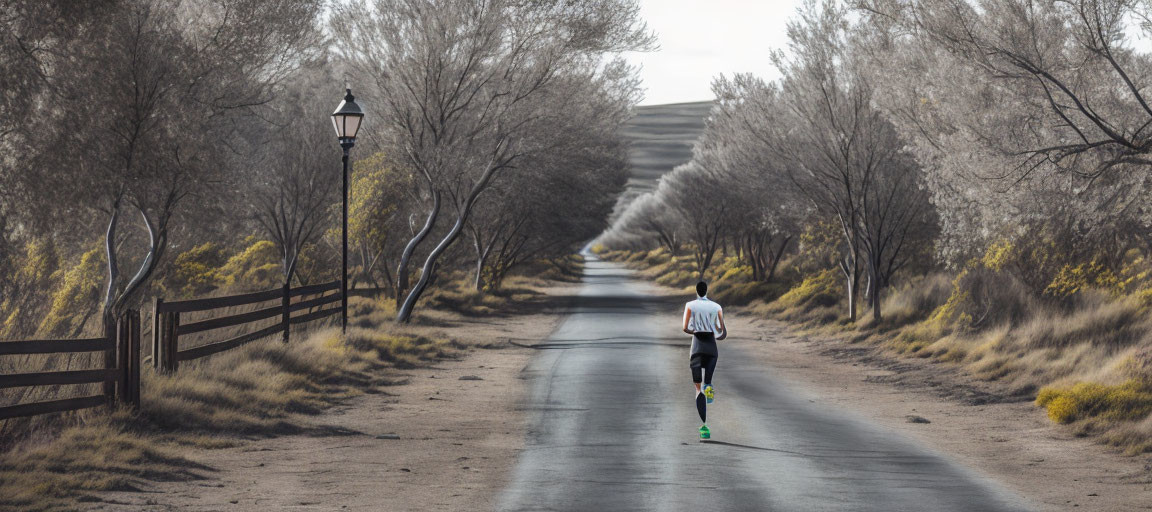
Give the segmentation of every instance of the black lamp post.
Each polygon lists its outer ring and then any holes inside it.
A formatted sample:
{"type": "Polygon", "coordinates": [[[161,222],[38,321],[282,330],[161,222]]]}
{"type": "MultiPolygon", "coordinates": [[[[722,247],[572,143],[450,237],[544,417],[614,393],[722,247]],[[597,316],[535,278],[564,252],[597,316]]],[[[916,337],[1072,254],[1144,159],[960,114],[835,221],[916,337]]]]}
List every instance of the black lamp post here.
{"type": "Polygon", "coordinates": [[[361,108],[355,101],[350,89],[347,89],[347,94],[332,115],[333,122],[343,153],[342,237],[341,320],[342,332],[346,332],[347,325],[348,281],[348,190],[349,175],[348,170],[349,150],[354,146],[357,133],[362,123],[364,114],[361,108]]]}

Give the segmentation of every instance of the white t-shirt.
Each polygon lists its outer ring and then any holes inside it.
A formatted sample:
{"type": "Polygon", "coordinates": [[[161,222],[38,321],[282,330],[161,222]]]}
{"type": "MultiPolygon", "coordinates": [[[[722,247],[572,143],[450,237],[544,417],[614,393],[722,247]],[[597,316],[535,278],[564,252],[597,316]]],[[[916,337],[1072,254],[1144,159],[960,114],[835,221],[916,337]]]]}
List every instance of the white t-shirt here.
{"type": "Polygon", "coordinates": [[[706,297],[701,297],[693,301],[687,303],[685,309],[685,317],[691,312],[691,316],[688,320],[688,328],[693,331],[719,333],[719,315],[722,310],[721,306],[706,297]]]}

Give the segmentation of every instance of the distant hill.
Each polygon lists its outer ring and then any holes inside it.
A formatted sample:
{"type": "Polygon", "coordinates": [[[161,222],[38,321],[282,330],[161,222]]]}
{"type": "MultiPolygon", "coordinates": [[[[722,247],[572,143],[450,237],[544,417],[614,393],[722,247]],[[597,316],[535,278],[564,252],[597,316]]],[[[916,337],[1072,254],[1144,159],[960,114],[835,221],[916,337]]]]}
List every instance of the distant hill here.
{"type": "Polygon", "coordinates": [[[613,219],[629,203],[640,194],[654,189],[659,177],[691,159],[692,144],[704,130],[704,121],[714,102],[685,103],[636,107],[636,114],[624,127],[622,132],[629,141],[630,176],[624,192],[618,200],[612,216],[613,219]]]}

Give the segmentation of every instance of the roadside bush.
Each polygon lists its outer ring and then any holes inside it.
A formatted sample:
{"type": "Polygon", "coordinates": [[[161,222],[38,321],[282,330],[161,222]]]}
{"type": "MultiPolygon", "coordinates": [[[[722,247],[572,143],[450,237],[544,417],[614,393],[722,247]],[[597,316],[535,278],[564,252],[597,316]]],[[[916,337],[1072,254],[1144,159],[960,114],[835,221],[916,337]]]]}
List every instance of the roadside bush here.
{"type": "Polygon", "coordinates": [[[1046,387],[1041,390],[1036,399],[1036,405],[1046,408],[1049,418],[1059,423],[1069,423],[1077,420],[1094,417],[1112,420],[1139,420],[1152,413],[1152,391],[1138,381],[1130,380],[1120,385],[1109,385],[1090,382],[1081,382],[1069,387],[1046,387]]]}
{"type": "Polygon", "coordinates": [[[943,326],[964,330],[982,330],[1003,324],[1016,325],[1032,317],[1033,313],[1039,310],[1039,305],[1028,289],[1012,276],[985,266],[971,266],[964,270],[954,279],[951,294],[946,302],[934,311],[929,320],[943,326]]]}
{"type": "Polygon", "coordinates": [[[947,302],[951,295],[953,285],[951,279],[947,275],[940,273],[935,273],[929,275],[913,279],[894,290],[889,291],[882,304],[886,322],[893,325],[902,325],[926,319],[935,311],[947,302]]]}
{"type": "Polygon", "coordinates": [[[650,273],[654,273],[658,284],[675,288],[683,288],[691,286],[699,281],[699,275],[696,269],[695,263],[692,257],[687,255],[671,258],[664,264],[653,267],[650,273]]]}
{"type": "Polygon", "coordinates": [[[189,298],[210,293],[221,285],[220,269],[226,264],[230,256],[229,252],[218,244],[211,242],[207,242],[192,248],[177,255],[160,284],[166,291],[170,291],[178,297],[189,298]]]}
{"type": "Polygon", "coordinates": [[[1152,345],[1148,345],[1137,350],[1131,358],[1123,366],[1124,373],[1130,378],[1139,382],[1146,388],[1152,389],[1152,345]]]}
{"type": "Polygon", "coordinates": [[[420,302],[423,308],[429,309],[454,311],[469,316],[476,316],[493,314],[504,301],[498,296],[476,290],[474,283],[467,275],[461,272],[457,272],[450,275],[444,275],[436,285],[425,293],[420,302]]]}
{"type": "Polygon", "coordinates": [[[641,251],[631,252],[623,251],[624,261],[628,263],[634,263],[644,261],[648,254],[648,251],[641,251]]]}
{"type": "Polygon", "coordinates": [[[101,301],[101,287],[104,283],[104,251],[98,247],[83,254],[78,264],[68,269],[63,273],[61,285],[54,293],[51,308],[38,329],[41,334],[52,337],[65,336],[79,336],[87,322],[99,308],[101,301]]]}
{"type": "Polygon", "coordinates": [[[840,247],[842,234],[836,222],[820,219],[805,226],[797,241],[797,253],[791,258],[790,265],[795,268],[801,275],[810,275],[822,272],[839,259],[838,247],[840,247]]]}
{"type": "Polygon", "coordinates": [[[798,285],[789,290],[777,299],[777,303],[780,308],[808,312],[819,307],[832,307],[840,302],[843,288],[838,270],[834,269],[827,269],[814,275],[807,277],[798,285]]]}
{"type": "Polygon", "coordinates": [[[658,248],[646,253],[642,252],[636,254],[640,254],[643,261],[644,265],[649,267],[666,264],[673,259],[671,255],[665,248],[658,248]]]}
{"type": "Polygon", "coordinates": [[[1061,268],[1056,276],[1044,290],[1044,294],[1059,299],[1065,299],[1089,289],[1103,290],[1115,296],[1121,294],[1128,283],[1120,278],[1110,269],[1106,267],[1099,261],[1095,259],[1090,262],[1075,265],[1067,264],[1061,268]]]}
{"type": "Polygon", "coordinates": [[[260,240],[253,236],[249,236],[244,241],[246,248],[230,257],[226,263],[219,269],[219,287],[227,289],[268,289],[282,286],[283,277],[279,255],[274,243],[267,240],[260,240]]]}
{"type": "Polygon", "coordinates": [[[1142,339],[1149,331],[1145,308],[1132,298],[1105,302],[1076,310],[1068,314],[1039,314],[1018,329],[1016,334],[1021,346],[1027,349],[1060,347],[1065,348],[1080,344],[1085,344],[1113,349],[1130,346],[1142,339]]]}

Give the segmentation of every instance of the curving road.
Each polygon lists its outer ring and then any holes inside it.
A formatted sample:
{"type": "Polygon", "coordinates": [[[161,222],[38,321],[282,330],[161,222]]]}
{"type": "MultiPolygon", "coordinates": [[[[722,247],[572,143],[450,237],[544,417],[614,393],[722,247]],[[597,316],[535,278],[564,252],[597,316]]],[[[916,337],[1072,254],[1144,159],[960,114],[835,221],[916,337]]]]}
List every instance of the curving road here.
{"type": "Polygon", "coordinates": [[[532,416],[526,446],[496,509],[503,511],[927,511],[1001,511],[1029,509],[1023,500],[933,451],[876,426],[821,407],[791,393],[786,384],[733,349],[722,346],[715,383],[719,394],[709,413],[712,441],[697,440],[698,422],[687,364],[687,339],[675,327],[682,305],[645,294],[646,287],[618,265],[589,258],[584,282],[570,315],[548,341],[537,346],[539,354],[524,372],[532,387],[526,407],[532,416]]]}

